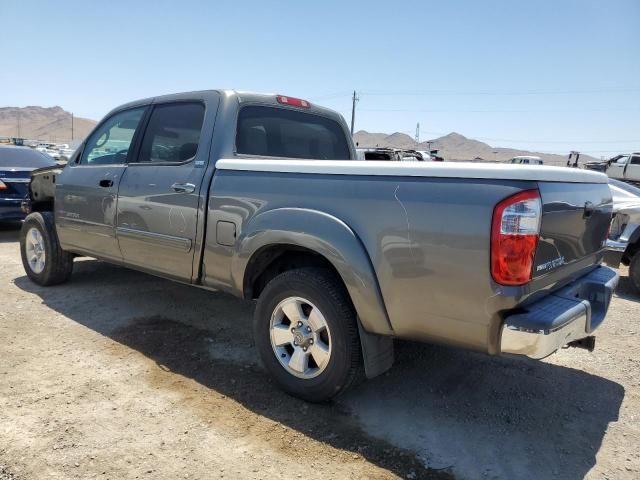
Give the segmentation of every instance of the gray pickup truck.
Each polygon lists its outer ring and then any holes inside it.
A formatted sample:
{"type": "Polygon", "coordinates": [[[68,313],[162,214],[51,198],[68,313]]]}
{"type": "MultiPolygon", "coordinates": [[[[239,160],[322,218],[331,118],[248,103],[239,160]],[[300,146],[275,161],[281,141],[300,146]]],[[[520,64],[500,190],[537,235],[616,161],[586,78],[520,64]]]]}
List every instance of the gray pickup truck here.
{"type": "Polygon", "coordinates": [[[359,378],[373,377],[393,365],[393,337],[441,343],[494,354],[518,354],[540,359],[567,345],[593,349],[593,332],[603,320],[619,276],[600,263],[612,213],[611,194],[604,174],[582,170],[522,165],[358,161],[345,122],[339,114],[296,98],[229,91],[205,91],[157,97],[130,103],[111,111],[95,128],[64,168],[39,170],[33,174],[21,238],[22,261],[28,277],[40,285],[52,285],[69,280],[75,256],[89,256],[210,290],[221,290],[246,299],[257,299],[254,322],[255,343],[265,367],[285,391],[311,401],[324,401],[345,390],[359,378]]]}

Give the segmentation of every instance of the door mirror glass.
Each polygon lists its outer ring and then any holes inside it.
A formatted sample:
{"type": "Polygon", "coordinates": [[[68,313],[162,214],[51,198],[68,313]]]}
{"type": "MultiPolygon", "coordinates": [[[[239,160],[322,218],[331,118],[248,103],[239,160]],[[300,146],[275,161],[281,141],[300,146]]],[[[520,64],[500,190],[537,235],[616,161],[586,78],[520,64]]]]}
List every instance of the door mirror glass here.
{"type": "Polygon", "coordinates": [[[145,111],[145,107],[142,107],[117,113],[109,118],[100,125],[97,130],[93,132],[87,141],[80,162],[81,165],[110,165],[125,164],[135,132],[145,111]]]}

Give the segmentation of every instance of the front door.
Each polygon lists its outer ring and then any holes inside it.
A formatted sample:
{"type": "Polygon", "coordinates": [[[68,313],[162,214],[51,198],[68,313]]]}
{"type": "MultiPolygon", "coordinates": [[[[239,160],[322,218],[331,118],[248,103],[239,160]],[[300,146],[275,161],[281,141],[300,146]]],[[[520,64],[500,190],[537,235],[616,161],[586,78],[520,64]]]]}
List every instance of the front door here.
{"type": "Polygon", "coordinates": [[[116,231],[125,264],[184,281],[191,281],[192,267],[195,248],[200,190],[209,154],[209,135],[201,135],[205,113],[205,104],[196,100],[153,105],[141,144],[139,155],[130,162],[119,186],[116,231]]]}
{"type": "Polygon", "coordinates": [[[122,260],[115,234],[116,197],[118,185],[126,168],[127,157],[132,154],[134,138],[142,120],[146,107],[139,107],[118,112],[108,118],[90,135],[75,162],[67,165],[57,179],[55,198],[55,211],[57,231],[62,248],[114,261],[122,260]]]}
{"type": "Polygon", "coordinates": [[[619,179],[624,179],[624,174],[625,168],[629,159],[629,156],[623,156],[619,158],[609,166],[606,173],[610,178],[619,179]]]}

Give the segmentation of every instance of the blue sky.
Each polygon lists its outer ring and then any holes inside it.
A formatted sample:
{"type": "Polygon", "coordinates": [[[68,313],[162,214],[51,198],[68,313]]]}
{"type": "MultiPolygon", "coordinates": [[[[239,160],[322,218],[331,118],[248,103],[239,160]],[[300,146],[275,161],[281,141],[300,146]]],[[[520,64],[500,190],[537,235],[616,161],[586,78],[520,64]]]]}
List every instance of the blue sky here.
{"type": "Polygon", "coordinates": [[[416,122],[420,122],[423,141],[453,131],[496,145],[564,153],[572,148],[607,157],[619,151],[640,150],[640,0],[460,1],[268,1],[63,1],[2,0],[0,11],[0,42],[4,58],[0,68],[0,106],[59,105],[79,116],[99,119],[111,108],[129,100],[166,93],[209,88],[234,88],[299,96],[340,111],[349,120],[352,90],[360,92],[355,128],[389,133],[401,131],[414,135],[416,122]]]}

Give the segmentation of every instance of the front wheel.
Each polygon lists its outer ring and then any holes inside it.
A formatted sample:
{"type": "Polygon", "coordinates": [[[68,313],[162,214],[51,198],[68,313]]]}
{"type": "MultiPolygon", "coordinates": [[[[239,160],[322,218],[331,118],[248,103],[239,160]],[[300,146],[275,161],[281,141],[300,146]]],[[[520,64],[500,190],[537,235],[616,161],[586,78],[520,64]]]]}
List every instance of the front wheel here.
{"type": "Polygon", "coordinates": [[[70,278],[73,267],[73,254],[63,251],[60,246],[55,228],[54,218],[52,212],[34,212],[27,216],[22,226],[20,237],[20,244],[22,263],[28,277],[34,282],[42,286],[49,286],[65,282],[70,278]]]}
{"type": "Polygon", "coordinates": [[[340,279],[329,270],[320,268],[302,268],[282,273],[268,283],[258,300],[254,321],[255,342],[263,363],[282,389],[294,396],[313,402],[326,401],[346,390],[362,373],[362,359],[355,312],[347,292],[340,279]]]}

